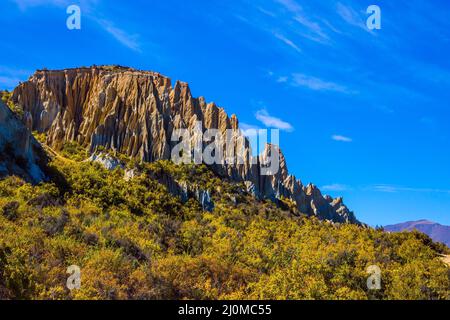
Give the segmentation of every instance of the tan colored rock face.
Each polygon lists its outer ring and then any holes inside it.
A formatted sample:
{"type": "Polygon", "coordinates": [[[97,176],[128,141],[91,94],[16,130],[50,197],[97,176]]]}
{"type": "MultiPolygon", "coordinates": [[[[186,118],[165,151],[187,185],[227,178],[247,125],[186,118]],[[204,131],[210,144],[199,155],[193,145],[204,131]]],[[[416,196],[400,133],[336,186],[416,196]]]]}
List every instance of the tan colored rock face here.
{"type": "MultiPolygon", "coordinates": [[[[153,161],[161,159],[170,159],[172,149],[177,142],[171,142],[173,130],[185,128],[193,132],[197,121],[202,121],[204,129],[218,129],[221,133],[228,129],[238,130],[238,118],[234,115],[230,118],[223,109],[212,103],[206,103],[204,99],[192,97],[189,87],[186,83],[177,81],[173,87],[169,78],[153,72],[139,71],[127,68],[92,67],[57,71],[38,71],[27,81],[14,90],[13,100],[27,112],[27,125],[34,130],[47,133],[47,144],[57,150],[67,141],[74,140],[87,147],[93,152],[99,145],[145,161],[153,161]]],[[[356,222],[353,215],[343,204],[327,201],[319,191],[307,189],[293,177],[288,175],[285,158],[280,155],[280,170],[273,176],[261,176],[259,165],[252,165],[252,158],[248,140],[239,132],[236,140],[244,151],[245,159],[243,164],[211,166],[217,173],[231,178],[237,181],[250,181],[256,196],[275,200],[282,196],[293,199],[301,212],[340,222],[348,221],[356,222]]]]}

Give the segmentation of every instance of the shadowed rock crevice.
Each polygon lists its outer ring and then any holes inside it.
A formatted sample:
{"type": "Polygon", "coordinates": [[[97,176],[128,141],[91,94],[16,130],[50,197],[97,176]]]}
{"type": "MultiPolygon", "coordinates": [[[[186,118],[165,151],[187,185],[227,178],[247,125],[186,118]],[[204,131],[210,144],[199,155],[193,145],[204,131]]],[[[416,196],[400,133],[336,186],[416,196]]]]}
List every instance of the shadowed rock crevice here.
{"type": "Polygon", "coordinates": [[[36,183],[46,179],[46,171],[47,157],[38,142],[34,139],[29,130],[19,118],[19,117],[10,110],[4,103],[0,101],[0,178],[9,175],[16,175],[32,183],[36,183]]]}

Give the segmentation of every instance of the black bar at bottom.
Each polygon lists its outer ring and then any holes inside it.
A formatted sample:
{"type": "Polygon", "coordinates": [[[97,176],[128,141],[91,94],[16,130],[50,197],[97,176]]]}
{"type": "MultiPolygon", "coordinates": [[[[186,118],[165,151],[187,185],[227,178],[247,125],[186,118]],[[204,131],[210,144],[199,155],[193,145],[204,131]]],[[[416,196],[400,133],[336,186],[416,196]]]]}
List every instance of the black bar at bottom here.
{"type": "Polygon", "coordinates": [[[125,320],[132,319],[228,319],[319,319],[331,316],[335,319],[352,319],[350,318],[361,319],[372,316],[382,319],[387,316],[391,316],[393,312],[398,312],[403,319],[410,316],[426,315],[428,319],[434,315],[446,315],[450,309],[450,300],[446,301],[0,301],[0,309],[2,313],[9,311],[16,316],[26,313],[37,317],[42,316],[61,319],[66,316],[83,318],[89,314],[89,318],[111,316],[125,320]]]}

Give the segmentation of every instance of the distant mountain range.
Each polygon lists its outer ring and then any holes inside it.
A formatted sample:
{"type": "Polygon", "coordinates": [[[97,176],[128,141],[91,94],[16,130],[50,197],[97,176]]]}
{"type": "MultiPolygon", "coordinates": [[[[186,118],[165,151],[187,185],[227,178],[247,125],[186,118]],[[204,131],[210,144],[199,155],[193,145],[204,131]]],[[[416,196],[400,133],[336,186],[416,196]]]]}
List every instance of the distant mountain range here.
{"type": "Polygon", "coordinates": [[[392,232],[411,231],[415,229],[428,235],[435,241],[439,242],[444,243],[450,248],[450,226],[445,226],[431,221],[425,220],[420,220],[418,221],[413,221],[401,223],[393,225],[388,225],[383,228],[387,231],[392,232]]]}

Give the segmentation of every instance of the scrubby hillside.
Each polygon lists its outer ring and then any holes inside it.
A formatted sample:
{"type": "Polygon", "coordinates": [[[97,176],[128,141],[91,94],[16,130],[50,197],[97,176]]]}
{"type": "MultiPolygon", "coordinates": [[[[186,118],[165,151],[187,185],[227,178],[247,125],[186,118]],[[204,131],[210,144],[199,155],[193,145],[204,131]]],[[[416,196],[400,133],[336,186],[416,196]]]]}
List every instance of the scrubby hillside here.
{"type": "Polygon", "coordinates": [[[64,146],[51,163],[53,182],[33,186],[16,177],[10,177],[0,181],[0,298],[9,299],[254,299],[450,299],[450,271],[440,258],[447,249],[432,242],[430,238],[418,232],[393,234],[352,224],[335,224],[300,215],[292,201],[283,199],[278,207],[270,201],[258,201],[248,193],[243,185],[219,178],[205,166],[177,166],[168,161],[140,164],[123,159],[123,163],[110,172],[97,162],[83,161],[89,154],[82,148],[72,143],[64,146]],[[371,265],[378,265],[382,272],[382,289],[374,292],[366,289],[367,269],[371,265]],[[81,269],[81,289],[70,291],[66,288],[66,268],[77,264],[81,269]]]}

